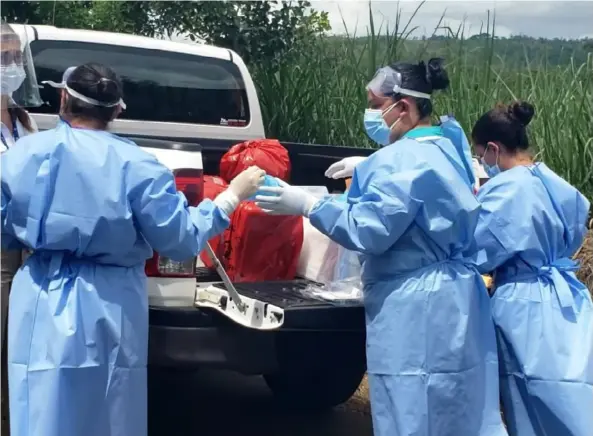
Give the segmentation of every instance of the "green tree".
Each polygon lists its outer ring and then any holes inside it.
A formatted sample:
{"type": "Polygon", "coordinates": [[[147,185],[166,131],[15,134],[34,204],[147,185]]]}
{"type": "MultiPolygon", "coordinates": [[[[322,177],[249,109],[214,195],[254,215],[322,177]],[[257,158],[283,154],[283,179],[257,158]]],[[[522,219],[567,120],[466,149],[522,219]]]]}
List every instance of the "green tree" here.
{"type": "Polygon", "coordinates": [[[247,63],[258,62],[277,64],[292,53],[304,50],[313,37],[330,29],[327,12],[318,12],[310,8],[310,3],[305,1],[291,2],[268,1],[264,2],[242,1],[244,2],[225,1],[223,2],[199,2],[194,12],[201,17],[194,16],[187,27],[180,29],[192,37],[200,37],[212,44],[229,48],[239,53],[247,63]]]}
{"type": "Polygon", "coordinates": [[[187,35],[194,41],[200,39],[212,44],[232,49],[238,53],[247,63],[256,62],[274,66],[294,52],[305,49],[312,38],[330,29],[327,13],[315,11],[308,1],[285,2],[281,1],[107,1],[96,1],[4,2],[2,6],[3,17],[11,22],[26,22],[32,24],[48,24],[69,28],[80,28],[137,34],[154,37],[170,37],[177,34],[187,35]]]}

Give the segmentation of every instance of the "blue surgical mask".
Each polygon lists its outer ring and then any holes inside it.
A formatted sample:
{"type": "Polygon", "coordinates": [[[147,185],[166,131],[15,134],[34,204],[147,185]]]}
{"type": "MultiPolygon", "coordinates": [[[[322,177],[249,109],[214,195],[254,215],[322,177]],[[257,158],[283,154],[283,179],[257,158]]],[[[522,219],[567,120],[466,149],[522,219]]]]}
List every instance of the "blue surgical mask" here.
{"type": "Polygon", "coordinates": [[[482,158],[481,162],[484,169],[490,178],[492,178],[499,174],[501,171],[498,165],[499,164],[496,164],[492,166],[488,165],[482,158]]]}
{"type": "MultiPolygon", "coordinates": [[[[488,165],[485,161],[483,156],[481,162],[484,168],[484,169],[490,178],[492,178],[499,174],[501,172],[500,168],[498,164],[499,155],[497,153],[496,160],[496,164],[491,166],[492,165],[488,165]]],[[[484,153],[485,155],[488,150],[489,146],[487,146],[484,153]]]]}
{"type": "Polygon", "coordinates": [[[383,111],[379,109],[366,109],[364,115],[364,124],[366,132],[370,139],[382,146],[386,146],[391,143],[390,138],[391,130],[399,121],[399,119],[394,122],[390,128],[386,123],[383,117],[383,115],[387,113],[397,105],[394,104],[383,111]]]}
{"type": "Polygon", "coordinates": [[[391,131],[383,119],[381,110],[370,109],[366,109],[364,116],[364,124],[366,132],[369,138],[381,146],[389,145],[389,139],[391,131]]]}

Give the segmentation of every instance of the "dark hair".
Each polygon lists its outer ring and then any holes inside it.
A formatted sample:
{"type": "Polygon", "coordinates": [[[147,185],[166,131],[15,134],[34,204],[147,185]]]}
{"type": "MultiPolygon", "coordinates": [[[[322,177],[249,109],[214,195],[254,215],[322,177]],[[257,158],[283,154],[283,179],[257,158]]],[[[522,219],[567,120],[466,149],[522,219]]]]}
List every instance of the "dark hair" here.
{"type": "MultiPolygon", "coordinates": [[[[436,90],[443,90],[448,88],[449,84],[449,79],[446,71],[443,66],[444,59],[440,58],[431,58],[427,65],[423,60],[417,64],[398,62],[389,66],[393,69],[401,74],[402,80],[401,88],[404,88],[428,94],[432,94],[436,90]]],[[[395,94],[393,98],[397,101],[406,98],[412,99],[415,103],[422,119],[432,114],[433,108],[431,100],[403,95],[404,94],[395,94]]]]}
{"type": "Polygon", "coordinates": [[[529,140],[526,127],[530,122],[534,115],[535,109],[533,105],[527,102],[521,101],[516,101],[508,105],[500,104],[480,117],[472,129],[472,138],[474,143],[485,146],[489,142],[500,142],[509,152],[515,152],[519,150],[527,150],[529,147],[529,140]]]}
{"type": "MultiPolygon", "coordinates": [[[[33,132],[33,127],[30,116],[27,111],[20,107],[12,107],[8,109],[9,113],[12,119],[18,119],[24,128],[30,132],[33,132]]],[[[0,23],[0,32],[2,40],[7,39],[13,39],[11,38],[19,39],[19,37],[11,26],[3,20],[0,23]]]]}
{"type": "Polygon", "coordinates": [[[8,109],[10,115],[13,120],[16,118],[28,132],[34,133],[34,130],[31,119],[27,111],[20,107],[12,107],[8,109]]]}
{"type": "MultiPolygon", "coordinates": [[[[67,82],[68,87],[87,97],[98,101],[105,104],[115,104],[122,98],[123,94],[121,81],[114,71],[110,68],[97,63],[89,63],[76,67],[68,77],[67,82]]],[[[107,107],[91,105],[75,97],[69,96],[64,108],[62,108],[62,115],[68,122],[75,118],[81,118],[96,121],[106,128],[109,122],[115,117],[117,106],[107,107]]]]}

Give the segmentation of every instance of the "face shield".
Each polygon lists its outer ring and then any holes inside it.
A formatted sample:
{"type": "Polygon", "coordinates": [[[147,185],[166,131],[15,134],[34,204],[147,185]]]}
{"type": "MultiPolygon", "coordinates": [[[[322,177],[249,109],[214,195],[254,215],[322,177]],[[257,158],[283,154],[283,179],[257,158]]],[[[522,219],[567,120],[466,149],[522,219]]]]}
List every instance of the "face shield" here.
{"type": "MultiPolygon", "coordinates": [[[[42,84],[50,86],[57,89],[64,89],[70,96],[78,99],[86,103],[94,106],[107,107],[111,107],[120,106],[122,110],[126,110],[126,105],[124,101],[120,97],[119,101],[112,103],[107,103],[101,102],[97,100],[86,96],[73,89],[68,86],[68,80],[72,72],[78,67],[72,66],[65,70],[62,77],[62,82],[58,83],[51,81],[43,81],[42,84]]],[[[108,79],[100,79],[103,80],[110,80],[108,79]]],[[[98,81],[96,84],[100,83],[98,81]]]]}
{"type": "Polygon", "coordinates": [[[399,72],[388,66],[379,69],[373,78],[368,84],[366,88],[368,90],[378,97],[388,97],[396,94],[400,94],[418,98],[431,99],[431,95],[424,93],[408,89],[402,88],[402,77],[399,72]]]}
{"type": "Polygon", "coordinates": [[[17,34],[9,24],[0,23],[0,69],[1,89],[0,93],[2,97],[9,97],[7,103],[9,107],[37,107],[41,105],[42,101],[40,97],[33,61],[28,42],[26,32],[24,31],[17,34]]]}

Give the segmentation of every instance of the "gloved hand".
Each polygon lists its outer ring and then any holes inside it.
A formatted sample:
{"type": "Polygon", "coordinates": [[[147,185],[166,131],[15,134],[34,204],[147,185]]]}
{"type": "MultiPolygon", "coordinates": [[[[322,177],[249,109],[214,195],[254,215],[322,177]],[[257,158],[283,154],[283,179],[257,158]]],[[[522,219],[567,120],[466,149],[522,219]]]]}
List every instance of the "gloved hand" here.
{"type": "Polygon", "coordinates": [[[366,157],[358,156],[353,157],[348,157],[341,160],[331,165],[325,172],[325,176],[333,179],[348,178],[353,176],[354,169],[358,164],[366,159],[366,157]]]}
{"type": "Polygon", "coordinates": [[[272,215],[300,215],[308,218],[311,209],[319,200],[315,197],[302,189],[298,187],[292,186],[278,179],[281,187],[274,187],[264,186],[259,188],[259,193],[267,193],[270,195],[256,195],[256,204],[265,212],[272,215]]]}
{"type": "Polygon", "coordinates": [[[264,178],[266,174],[265,171],[256,166],[251,166],[236,176],[230,183],[228,189],[238,197],[240,201],[244,201],[256,193],[260,185],[264,182],[264,178]]]}
{"type": "Polygon", "coordinates": [[[265,171],[255,166],[253,166],[248,168],[239,174],[230,182],[229,187],[215,198],[214,203],[228,215],[232,214],[240,202],[247,199],[252,196],[257,192],[259,187],[264,181],[265,171]]]}

